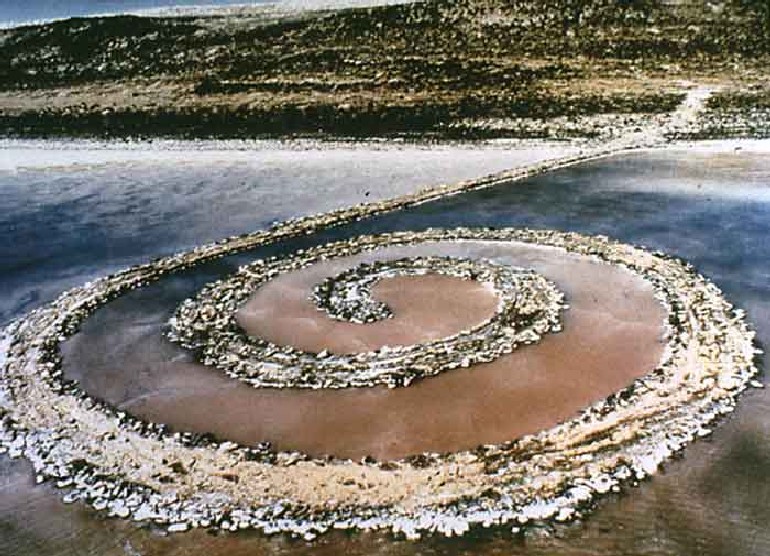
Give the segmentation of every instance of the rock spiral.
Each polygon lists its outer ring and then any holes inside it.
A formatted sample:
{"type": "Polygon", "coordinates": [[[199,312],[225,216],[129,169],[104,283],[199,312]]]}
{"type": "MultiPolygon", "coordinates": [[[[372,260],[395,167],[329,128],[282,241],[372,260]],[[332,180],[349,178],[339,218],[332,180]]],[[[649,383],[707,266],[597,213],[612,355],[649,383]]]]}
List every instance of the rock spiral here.
{"type": "MultiPolygon", "coordinates": [[[[249,266],[232,279],[244,291],[251,291],[251,280],[273,277],[285,264],[301,266],[331,253],[340,255],[395,244],[472,241],[537,244],[624,268],[648,281],[667,313],[664,354],[658,365],[617,393],[584,409],[578,416],[535,434],[475,449],[444,454],[423,454],[388,462],[314,458],[298,452],[276,452],[267,445],[243,446],[167,429],[163,424],[142,421],[93,398],[62,376],[59,346],[93,310],[124,292],[228,252],[249,242],[238,238],[135,267],[64,293],[59,299],[9,325],[0,344],[0,446],[3,451],[30,459],[39,481],[50,481],[65,490],[64,502],[83,501],[111,515],[165,524],[174,532],[192,527],[255,528],[266,533],[291,532],[309,539],[330,529],[388,529],[414,539],[425,533],[464,534],[470,527],[574,519],[593,497],[655,472],[660,464],[693,440],[708,433],[713,421],[734,409],[738,394],[749,386],[756,371],[753,335],[742,314],[727,301],[718,288],[683,261],[602,237],[546,230],[461,228],[363,236],[249,266]]],[[[179,326],[183,341],[206,343],[216,330],[228,330],[227,318],[240,302],[222,282],[203,292],[217,296],[222,309],[200,309],[201,325],[179,326]]],[[[543,277],[514,272],[511,281],[532,278],[542,300],[534,314],[545,329],[557,323],[559,292],[543,277]]],[[[382,314],[381,308],[369,306],[362,315],[382,314]]],[[[254,346],[221,342],[225,345],[250,350],[254,346]]],[[[374,273],[397,263],[385,261],[374,273]]],[[[179,312],[199,310],[183,304],[179,312]]],[[[512,292],[528,291],[525,284],[512,292]]]]}
{"type": "MultiPolygon", "coordinates": [[[[382,383],[391,387],[407,386],[417,378],[432,376],[444,371],[491,361],[502,354],[511,353],[518,345],[535,343],[544,333],[559,329],[559,315],[564,297],[554,284],[532,271],[493,264],[487,261],[475,261],[446,257],[423,257],[383,261],[364,264],[327,279],[315,287],[313,296],[316,304],[333,318],[360,323],[369,323],[393,316],[388,307],[372,298],[368,289],[374,283],[386,277],[409,275],[441,274],[490,284],[499,297],[498,307],[493,317],[468,330],[435,341],[406,346],[387,346],[372,352],[357,354],[310,353],[247,336],[235,322],[235,309],[254,291],[267,281],[283,273],[343,254],[349,255],[379,246],[378,242],[360,244],[356,247],[344,242],[315,248],[292,257],[258,261],[243,268],[231,278],[207,285],[197,297],[184,302],[171,320],[170,338],[188,348],[201,350],[201,362],[222,369],[231,377],[240,379],[256,387],[293,387],[334,388],[372,386],[382,383]]],[[[394,238],[393,245],[402,241],[394,238]]]]}

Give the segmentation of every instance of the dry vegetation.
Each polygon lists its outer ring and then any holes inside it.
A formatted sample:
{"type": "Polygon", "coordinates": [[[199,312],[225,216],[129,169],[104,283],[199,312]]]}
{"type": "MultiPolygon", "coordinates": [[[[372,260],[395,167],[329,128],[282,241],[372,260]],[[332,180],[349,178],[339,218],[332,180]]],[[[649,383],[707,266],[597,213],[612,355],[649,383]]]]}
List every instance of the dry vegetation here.
{"type": "Polygon", "coordinates": [[[465,137],[512,136],[593,136],[601,133],[609,117],[665,114],[677,106],[690,82],[738,85],[738,92],[714,99],[710,113],[721,119],[705,123],[700,135],[761,133],[762,123],[746,123],[755,107],[766,107],[769,89],[764,83],[770,55],[770,9],[764,1],[682,2],[646,0],[554,0],[548,1],[442,0],[402,5],[312,13],[276,19],[253,15],[155,18],[121,17],[77,19],[4,31],[0,35],[0,132],[6,135],[189,136],[244,137],[307,134],[368,135],[431,135],[465,137]]]}

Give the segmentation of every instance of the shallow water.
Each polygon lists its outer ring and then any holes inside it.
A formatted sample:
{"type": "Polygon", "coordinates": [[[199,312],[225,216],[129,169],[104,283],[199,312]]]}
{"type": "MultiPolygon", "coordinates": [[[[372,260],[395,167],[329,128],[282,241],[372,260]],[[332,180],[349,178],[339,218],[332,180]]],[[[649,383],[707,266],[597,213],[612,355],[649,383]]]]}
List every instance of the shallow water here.
{"type": "Polygon", "coordinates": [[[511,168],[525,161],[539,160],[576,150],[557,146],[524,148],[511,151],[498,148],[425,147],[405,145],[349,145],[336,148],[302,148],[304,144],[269,141],[225,143],[233,150],[222,150],[219,142],[195,142],[191,148],[177,142],[152,152],[146,145],[120,151],[110,143],[61,142],[8,141],[0,143],[0,259],[3,263],[0,275],[0,324],[55,297],[61,291],[113,271],[223,237],[264,228],[277,221],[413,192],[423,187],[460,181],[511,168]]]}
{"type": "MultiPolygon", "coordinates": [[[[277,448],[356,459],[369,455],[384,461],[424,452],[471,450],[480,444],[497,444],[552,426],[577,414],[580,409],[609,395],[656,366],[662,352],[661,336],[664,314],[648,283],[627,271],[548,248],[471,242],[382,249],[370,255],[315,265],[267,283],[243,308],[253,319],[245,330],[273,342],[318,352],[335,347],[341,352],[356,352],[388,345],[415,343],[444,337],[480,322],[495,310],[495,298],[481,287],[482,298],[446,303],[437,316],[429,311],[437,294],[413,300],[407,311],[398,310],[411,297],[391,290],[395,319],[364,325],[332,321],[308,300],[312,286],[327,276],[365,261],[427,254],[489,259],[502,264],[532,268],[555,281],[569,299],[570,308],[564,315],[564,332],[546,335],[536,346],[522,347],[489,363],[451,371],[404,388],[390,389],[386,387],[336,390],[256,389],[228,378],[215,369],[194,364],[184,350],[174,347],[163,336],[164,323],[176,307],[175,288],[151,287],[152,300],[131,294],[97,311],[74,338],[65,344],[65,375],[78,381],[86,391],[127,411],[180,430],[214,433],[220,437],[249,445],[268,440],[277,448]],[[470,305],[470,312],[452,317],[452,313],[470,305]],[[451,317],[438,325],[435,316],[451,317]]],[[[461,282],[466,290],[475,283],[461,282]]]]}
{"type": "MultiPolygon", "coordinates": [[[[0,544],[8,554],[184,554],[192,551],[219,554],[303,553],[322,554],[373,554],[767,554],[770,550],[770,532],[764,525],[770,513],[767,501],[770,490],[770,396],[763,390],[744,394],[737,412],[723,423],[710,438],[688,448],[683,459],[669,463],[661,474],[622,495],[605,498],[585,521],[552,531],[530,531],[522,538],[501,530],[456,540],[430,539],[417,543],[397,542],[384,535],[330,535],[311,545],[282,538],[265,539],[253,534],[211,536],[201,532],[165,537],[119,521],[104,521],[86,508],[62,505],[48,487],[34,487],[27,464],[0,458],[0,544]]],[[[450,198],[336,230],[268,251],[274,252],[354,233],[460,225],[528,226],[602,233],[685,257],[726,291],[728,297],[747,310],[763,344],[770,340],[770,243],[770,161],[766,156],[730,151],[696,154],[683,150],[638,153],[594,162],[515,184],[450,198]]],[[[40,260],[57,268],[57,286],[68,281],[68,261],[86,257],[91,262],[74,264],[78,280],[89,263],[97,275],[119,260],[165,250],[151,239],[131,245],[128,232],[114,255],[112,236],[104,237],[104,250],[80,253],[79,233],[98,235],[98,227],[83,226],[94,216],[80,212],[88,204],[69,208],[57,229],[56,249],[46,249],[47,238],[19,221],[3,230],[7,249],[23,244],[30,257],[42,252],[40,260]],[[102,257],[111,263],[98,266],[102,257]]],[[[50,278],[20,264],[6,271],[6,280],[18,280],[19,291],[50,278]]],[[[190,208],[203,213],[223,183],[202,183],[200,196],[188,200],[190,208]]],[[[212,218],[198,226],[189,239],[207,240],[222,234],[228,224],[212,218]]],[[[207,279],[237,267],[238,257],[201,269],[198,287],[207,279]]],[[[145,229],[164,231],[162,211],[152,211],[145,229]]],[[[229,204],[235,222],[243,213],[254,214],[253,205],[229,204]]],[[[9,316],[40,301],[7,303],[9,316]]],[[[153,187],[137,188],[135,201],[146,204],[153,187]]],[[[52,172],[45,181],[55,197],[60,175],[52,172]]],[[[185,297],[190,284],[177,283],[179,299],[185,297]]],[[[118,209],[127,199],[118,195],[111,202],[118,209]]],[[[51,202],[46,219],[58,209],[59,202],[51,202]]],[[[152,304],[133,306],[151,313],[152,304]]],[[[124,222],[127,227],[136,215],[127,214],[124,222]]],[[[324,175],[322,168],[311,179],[324,175]]],[[[152,172],[140,176],[151,180],[152,172]]],[[[167,214],[174,216],[171,202],[167,214]]]]}

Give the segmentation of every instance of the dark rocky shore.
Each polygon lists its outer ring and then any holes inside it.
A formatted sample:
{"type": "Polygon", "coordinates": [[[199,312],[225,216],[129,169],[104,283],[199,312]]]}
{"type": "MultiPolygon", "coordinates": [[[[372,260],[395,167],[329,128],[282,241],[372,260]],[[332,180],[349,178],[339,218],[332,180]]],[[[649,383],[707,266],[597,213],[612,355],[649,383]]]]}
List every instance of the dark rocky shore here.
{"type": "Polygon", "coordinates": [[[556,0],[550,2],[486,0],[441,1],[274,16],[258,10],[224,15],[164,17],[123,16],[74,19],[0,31],[0,134],[7,136],[188,137],[243,137],[308,135],[456,137],[602,137],[612,116],[611,125],[637,125],[637,120],[671,113],[694,82],[723,89],[710,102],[695,137],[768,135],[766,117],[769,104],[770,10],[765,3],[734,0],[714,3],[630,0],[624,2],[556,0]]]}

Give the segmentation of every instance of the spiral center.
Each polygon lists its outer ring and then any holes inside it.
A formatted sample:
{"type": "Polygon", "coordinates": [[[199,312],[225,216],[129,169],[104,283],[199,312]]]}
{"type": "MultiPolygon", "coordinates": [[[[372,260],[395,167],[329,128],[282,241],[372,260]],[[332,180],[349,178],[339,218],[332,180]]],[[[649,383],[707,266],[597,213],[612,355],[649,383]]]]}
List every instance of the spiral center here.
{"type": "Polygon", "coordinates": [[[499,297],[488,284],[444,275],[402,276],[384,278],[370,286],[372,298],[385,304],[392,310],[393,317],[363,325],[329,318],[328,313],[318,309],[312,297],[306,294],[320,280],[319,275],[327,265],[319,264],[307,269],[279,277],[257,290],[239,310],[236,316],[239,325],[251,337],[264,338],[278,345],[289,345],[305,351],[318,353],[325,350],[335,354],[352,354],[379,350],[384,346],[402,346],[434,341],[473,327],[492,317],[499,303],[499,297]]]}
{"type": "MultiPolygon", "coordinates": [[[[258,387],[340,388],[385,385],[393,387],[410,385],[414,380],[436,375],[449,370],[490,362],[522,345],[536,343],[545,333],[561,330],[560,319],[564,296],[555,284],[532,270],[479,260],[444,257],[412,257],[364,263],[324,280],[313,288],[313,299],[318,308],[326,311],[332,319],[360,324],[387,320],[393,316],[391,308],[371,296],[371,285],[386,277],[439,274],[490,285],[500,298],[492,317],[455,334],[427,342],[396,346],[383,345],[375,351],[355,354],[334,354],[325,349],[320,352],[305,352],[291,345],[279,345],[264,338],[249,337],[238,325],[237,307],[264,284],[282,275],[322,261],[375,249],[386,243],[384,238],[370,244],[348,245],[343,243],[329,244],[286,258],[254,262],[227,280],[210,283],[195,298],[184,301],[171,320],[170,339],[186,347],[199,349],[202,363],[218,367],[228,375],[258,387]]],[[[420,240],[408,236],[394,243],[410,244],[420,240]]]]}

